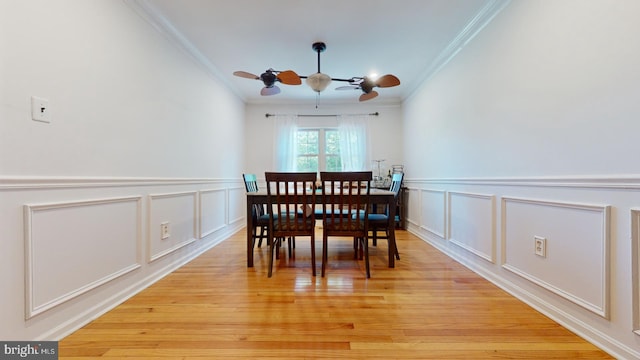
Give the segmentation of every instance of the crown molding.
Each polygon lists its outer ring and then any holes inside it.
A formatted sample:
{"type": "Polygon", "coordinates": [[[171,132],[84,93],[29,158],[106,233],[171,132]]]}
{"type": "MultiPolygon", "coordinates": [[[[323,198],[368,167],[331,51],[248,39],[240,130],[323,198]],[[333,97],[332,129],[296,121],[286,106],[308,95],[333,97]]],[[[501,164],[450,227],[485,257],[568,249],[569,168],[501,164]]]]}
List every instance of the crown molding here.
{"type": "MultiPolygon", "coordinates": [[[[157,31],[184,52],[216,80],[221,82],[245,103],[256,104],[263,104],[258,100],[249,101],[210,61],[179,31],[174,27],[168,19],[153,6],[149,0],[121,0],[147,21],[157,31]]],[[[409,90],[409,95],[403,98],[395,98],[388,101],[400,104],[414,95],[420,87],[456,56],[459,51],[468,43],[509,4],[512,0],[489,0],[485,6],[480,9],[464,28],[447,46],[415,81],[413,88],[409,90]]],[[[326,99],[326,104],[333,103],[338,104],[342,101],[326,99]]]]}
{"type": "Polygon", "coordinates": [[[415,86],[409,91],[409,95],[403,99],[407,100],[414,96],[418,89],[429,80],[445,66],[482,30],[506,7],[510,4],[511,0],[491,0],[482,8],[476,14],[467,24],[463,29],[445,48],[426,69],[418,78],[419,80],[414,82],[415,86]]]}
{"type": "Polygon", "coordinates": [[[198,65],[202,67],[206,73],[213,77],[216,81],[221,82],[229,89],[240,99],[244,102],[247,100],[236,87],[232,84],[224,77],[219,69],[212,63],[208,59],[205,55],[178,30],[172,24],[167,18],[152,5],[149,0],[121,0],[132,9],[162,35],[171,43],[182,51],[198,65]]]}

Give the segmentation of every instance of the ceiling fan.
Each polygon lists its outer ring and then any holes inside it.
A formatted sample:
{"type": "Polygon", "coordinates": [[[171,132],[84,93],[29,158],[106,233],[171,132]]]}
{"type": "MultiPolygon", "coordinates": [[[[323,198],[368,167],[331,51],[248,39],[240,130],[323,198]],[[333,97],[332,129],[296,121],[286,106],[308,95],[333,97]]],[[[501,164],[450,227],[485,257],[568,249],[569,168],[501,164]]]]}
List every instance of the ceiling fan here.
{"type": "Polygon", "coordinates": [[[261,80],[265,86],[261,90],[261,95],[265,96],[274,95],[280,93],[280,88],[274,84],[278,82],[289,85],[301,85],[301,78],[292,70],[280,71],[269,69],[259,76],[243,71],[235,71],[233,75],[250,79],[261,80]]]}
{"type": "Polygon", "coordinates": [[[376,87],[384,88],[396,86],[400,85],[400,80],[394,75],[388,74],[376,79],[371,78],[366,76],[362,77],[353,77],[349,79],[333,78],[320,72],[320,53],[326,50],[326,44],[322,42],[317,42],[312,45],[313,50],[317,53],[317,72],[308,76],[300,76],[292,70],[280,71],[269,69],[259,76],[243,71],[237,71],[232,74],[241,77],[263,81],[264,87],[260,92],[262,96],[274,95],[280,93],[280,89],[274,83],[279,82],[289,85],[301,85],[301,79],[306,79],[306,83],[318,94],[327,88],[331,81],[336,81],[347,82],[351,85],[336,88],[337,90],[354,89],[363,91],[358,101],[364,101],[372,99],[378,96],[378,92],[372,89],[376,87]]]}
{"type": "Polygon", "coordinates": [[[377,91],[373,90],[374,87],[378,87],[383,88],[396,86],[400,84],[400,81],[395,75],[388,74],[374,80],[369,77],[355,77],[347,81],[352,85],[338,87],[336,90],[362,90],[363,93],[359,96],[359,101],[364,101],[372,99],[379,95],[377,91]]]}

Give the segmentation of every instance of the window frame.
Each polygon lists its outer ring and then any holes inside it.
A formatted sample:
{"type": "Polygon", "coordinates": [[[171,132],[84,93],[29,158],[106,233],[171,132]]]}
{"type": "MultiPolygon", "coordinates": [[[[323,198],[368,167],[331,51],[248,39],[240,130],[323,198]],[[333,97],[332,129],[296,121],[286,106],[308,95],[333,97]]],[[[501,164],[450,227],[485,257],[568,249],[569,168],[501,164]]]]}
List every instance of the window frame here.
{"type": "MultiPolygon", "coordinates": [[[[298,163],[298,159],[302,157],[317,157],[318,170],[316,169],[317,172],[324,171],[339,171],[342,169],[334,170],[327,170],[328,157],[336,157],[340,160],[340,153],[334,154],[327,154],[327,132],[335,132],[339,138],[339,129],[336,127],[306,127],[304,128],[298,128],[296,131],[296,139],[299,132],[316,132],[318,140],[318,153],[316,154],[309,153],[305,154],[297,154],[296,164],[298,163]]],[[[339,147],[339,139],[338,141],[338,149],[339,147]]]]}

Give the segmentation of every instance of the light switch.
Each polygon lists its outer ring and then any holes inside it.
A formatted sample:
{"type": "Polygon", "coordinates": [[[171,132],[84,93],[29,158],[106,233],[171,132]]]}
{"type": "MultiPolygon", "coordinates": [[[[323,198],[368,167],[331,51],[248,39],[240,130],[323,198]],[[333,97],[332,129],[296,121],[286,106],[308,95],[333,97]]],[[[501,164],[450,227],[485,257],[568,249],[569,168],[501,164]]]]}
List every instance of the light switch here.
{"type": "Polygon", "coordinates": [[[31,96],[31,106],[32,118],[34,121],[38,121],[47,123],[51,123],[51,113],[49,107],[49,101],[46,99],[34,96],[31,96]]]}

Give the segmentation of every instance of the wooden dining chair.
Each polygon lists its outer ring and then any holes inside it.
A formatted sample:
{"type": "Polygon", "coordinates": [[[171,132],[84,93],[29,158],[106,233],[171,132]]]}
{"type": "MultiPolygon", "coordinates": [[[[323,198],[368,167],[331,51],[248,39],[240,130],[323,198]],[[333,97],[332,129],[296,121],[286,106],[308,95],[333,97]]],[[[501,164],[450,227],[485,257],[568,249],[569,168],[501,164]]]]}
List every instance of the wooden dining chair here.
{"type": "MultiPolygon", "coordinates": [[[[389,240],[389,226],[396,226],[396,223],[400,221],[397,213],[392,222],[389,221],[389,209],[386,205],[383,213],[373,213],[369,214],[369,232],[370,230],[369,238],[372,239],[372,244],[377,247],[377,239],[385,239],[389,240]],[[380,236],[379,232],[384,232],[384,234],[380,236]]],[[[393,173],[390,189],[394,194],[394,204],[398,204],[398,200],[404,173],[393,173]]],[[[396,259],[400,259],[397,242],[394,244],[389,244],[389,246],[394,246],[396,259]]]]}
{"type": "Polygon", "coordinates": [[[367,279],[370,278],[370,272],[368,252],[368,241],[367,237],[370,187],[372,178],[372,172],[321,172],[323,217],[322,277],[324,277],[328,260],[328,237],[347,237],[354,240],[354,258],[359,258],[359,247],[363,249],[367,279]]]}
{"type": "MultiPolygon", "coordinates": [[[[315,218],[312,210],[316,200],[315,182],[316,178],[316,172],[291,173],[283,172],[264,172],[267,184],[267,212],[269,216],[268,234],[270,251],[268,277],[272,276],[274,256],[278,251],[283,238],[296,238],[302,236],[310,236],[312,271],[314,277],[316,273],[315,248],[315,218]]],[[[289,246],[289,253],[293,250],[289,246]]]]}
{"type": "MultiPolygon", "coordinates": [[[[268,214],[266,213],[264,204],[255,204],[252,209],[252,215],[254,228],[249,230],[252,232],[253,247],[255,246],[257,240],[257,247],[261,247],[263,239],[267,239],[269,220],[268,214]]],[[[259,191],[256,174],[243,174],[243,178],[245,185],[246,193],[259,191]]]]}

